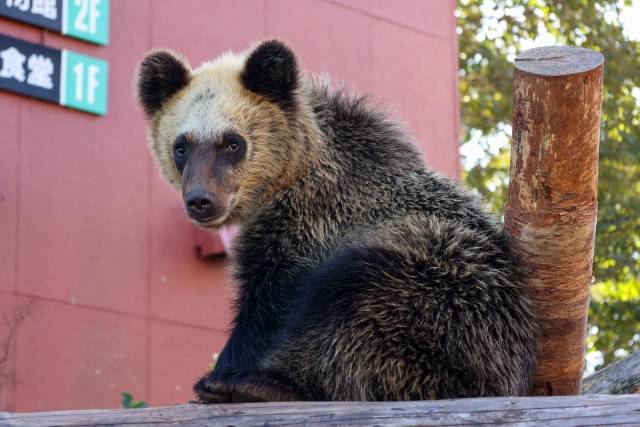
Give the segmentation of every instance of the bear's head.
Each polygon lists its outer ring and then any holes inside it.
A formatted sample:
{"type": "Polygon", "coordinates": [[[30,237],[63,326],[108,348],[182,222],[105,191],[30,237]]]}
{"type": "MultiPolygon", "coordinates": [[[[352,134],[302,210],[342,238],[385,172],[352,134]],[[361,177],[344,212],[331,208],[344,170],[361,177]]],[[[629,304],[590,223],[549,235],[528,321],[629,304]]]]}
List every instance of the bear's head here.
{"type": "Polygon", "coordinates": [[[309,112],[300,95],[301,79],[295,55],[286,45],[276,40],[267,40],[240,54],[228,53],[194,70],[175,53],[164,50],[152,51],[141,62],[137,75],[137,95],[148,121],[148,134],[150,147],[163,175],[171,185],[181,192],[189,218],[200,226],[212,228],[245,220],[258,209],[268,196],[294,179],[305,139],[304,121],[300,118],[309,112]]]}

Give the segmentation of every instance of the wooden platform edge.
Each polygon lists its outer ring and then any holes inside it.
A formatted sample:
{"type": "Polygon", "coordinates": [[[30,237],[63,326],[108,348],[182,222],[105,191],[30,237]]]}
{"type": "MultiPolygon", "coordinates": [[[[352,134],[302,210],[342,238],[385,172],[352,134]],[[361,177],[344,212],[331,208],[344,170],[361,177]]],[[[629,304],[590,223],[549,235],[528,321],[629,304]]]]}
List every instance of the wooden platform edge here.
{"type": "Polygon", "coordinates": [[[636,352],[615,363],[609,365],[605,368],[584,379],[582,389],[583,393],[596,394],[621,394],[640,393],[640,352],[636,352]]]}
{"type": "Polygon", "coordinates": [[[486,424],[499,425],[541,425],[548,426],[640,424],[640,395],[583,395],[578,396],[529,397],[509,398],[481,398],[406,402],[301,402],[210,405],[183,405],[137,409],[82,410],[30,413],[16,413],[0,412],[0,426],[67,426],[120,425],[138,426],[167,424],[185,426],[224,425],[246,426],[255,425],[375,425],[384,426],[407,425],[422,425],[426,426],[486,424]]]}

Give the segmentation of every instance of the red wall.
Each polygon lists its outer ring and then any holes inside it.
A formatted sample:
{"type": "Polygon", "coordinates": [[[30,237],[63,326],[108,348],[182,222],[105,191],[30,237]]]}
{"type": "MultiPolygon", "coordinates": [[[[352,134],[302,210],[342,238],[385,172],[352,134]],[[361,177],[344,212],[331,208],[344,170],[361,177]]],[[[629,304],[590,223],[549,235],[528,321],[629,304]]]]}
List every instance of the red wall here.
{"type": "Polygon", "coordinates": [[[0,18],[0,32],[54,47],[62,47],[107,59],[110,65],[109,114],[98,117],[2,92],[0,96],[0,314],[0,342],[7,339],[12,316],[26,306],[29,312],[11,342],[8,361],[0,366],[0,410],[23,411],[75,408],[119,407],[120,393],[126,391],[155,405],[185,402],[191,398],[190,386],[224,343],[229,316],[230,287],[225,261],[203,261],[194,254],[193,231],[183,216],[181,202],[157,176],[145,145],[143,118],[133,100],[132,80],[138,59],[151,47],[169,47],[182,52],[194,66],[229,49],[243,49],[249,42],[268,36],[284,38],[296,49],[306,69],[328,72],[336,80],[343,80],[396,109],[418,137],[432,166],[455,177],[459,172],[457,135],[458,117],[454,0],[306,0],[217,0],[111,0],[111,43],[106,47],[95,46],[0,18]]]}

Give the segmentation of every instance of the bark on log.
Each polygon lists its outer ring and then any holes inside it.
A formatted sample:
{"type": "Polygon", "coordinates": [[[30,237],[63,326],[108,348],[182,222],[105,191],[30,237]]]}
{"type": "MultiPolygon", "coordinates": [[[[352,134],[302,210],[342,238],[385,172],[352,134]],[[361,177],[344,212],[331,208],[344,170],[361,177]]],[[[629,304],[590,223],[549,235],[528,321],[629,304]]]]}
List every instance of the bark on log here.
{"type": "Polygon", "coordinates": [[[98,425],[157,426],[164,425],[197,426],[227,425],[242,426],[286,425],[353,426],[384,426],[417,425],[423,426],[470,425],[580,426],[593,425],[640,425],[640,395],[618,396],[570,396],[562,397],[486,398],[407,402],[302,402],[205,405],[191,405],[138,409],[65,411],[33,413],[0,413],[0,426],[26,426],[33,427],[56,426],[91,426],[98,425]]]}
{"type": "Polygon", "coordinates": [[[534,381],[530,394],[535,395],[556,395],[579,394],[583,366],[596,220],[598,153],[602,89],[603,55],[587,49],[570,47],[544,47],[527,51],[516,57],[514,73],[513,130],[508,201],[505,211],[505,229],[515,250],[528,267],[528,281],[535,307],[543,327],[534,381]]]}

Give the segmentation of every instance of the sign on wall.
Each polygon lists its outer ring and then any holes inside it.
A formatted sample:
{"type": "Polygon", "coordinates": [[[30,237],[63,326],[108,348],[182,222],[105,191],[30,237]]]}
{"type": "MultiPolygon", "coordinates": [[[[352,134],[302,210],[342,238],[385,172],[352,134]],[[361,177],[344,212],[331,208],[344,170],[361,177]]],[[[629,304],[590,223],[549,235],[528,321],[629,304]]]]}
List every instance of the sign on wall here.
{"type": "Polygon", "coordinates": [[[35,44],[0,34],[0,89],[3,89],[56,103],[68,107],[101,115],[105,115],[107,111],[108,73],[108,63],[100,59],[66,50],[60,50],[35,44]]]}
{"type": "Polygon", "coordinates": [[[0,0],[0,15],[23,22],[53,30],[69,36],[102,45],[107,45],[109,36],[109,0],[0,0]]]}

